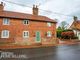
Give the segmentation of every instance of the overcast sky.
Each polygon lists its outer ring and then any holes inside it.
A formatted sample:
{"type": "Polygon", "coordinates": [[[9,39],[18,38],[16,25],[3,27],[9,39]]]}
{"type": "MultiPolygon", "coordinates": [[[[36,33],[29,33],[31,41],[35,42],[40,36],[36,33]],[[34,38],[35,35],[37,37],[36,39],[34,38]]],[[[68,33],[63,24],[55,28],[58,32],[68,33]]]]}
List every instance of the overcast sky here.
{"type": "MultiPolygon", "coordinates": [[[[57,19],[59,24],[61,21],[65,21],[69,23],[70,25],[73,21],[73,17],[71,16],[77,16],[79,20],[80,18],[80,0],[5,0],[7,1],[11,1],[17,3],[24,4],[24,5],[32,7],[34,3],[35,4],[39,5],[39,9],[40,9],[46,10],[50,12],[40,11],[42,10],[38,11],[40,12],[39,15],[44,15],[53,19],[57,19]],[[72,15],[70,16],[64,16],[66,15],[72,15]],[[55,13],[59,13],[60,14],[55,14],[55,13]],[[62,15],[63,14],[65,15],[62,15]]],[[[13,4],[12,4],[8,2],[5,2],[4,0],[5,6],[5,10],[14,11],[26,13],[30,13],[31,15],[32,11],[32,8],[20,6],[13,4]]],[[[0,0],[1,1],[3,0],[0,0]]]]}

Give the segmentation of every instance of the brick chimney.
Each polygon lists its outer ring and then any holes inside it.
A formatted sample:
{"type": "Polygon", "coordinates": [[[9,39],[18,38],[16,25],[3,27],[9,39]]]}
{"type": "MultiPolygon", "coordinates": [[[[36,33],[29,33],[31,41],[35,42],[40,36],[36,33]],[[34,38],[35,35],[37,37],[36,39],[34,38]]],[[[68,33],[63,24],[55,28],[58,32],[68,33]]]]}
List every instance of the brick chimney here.
{"type": "Polygon", "coordinates": [[[74,21],[78,20],[77,16],[75,16],[73,17],[74,21]]]}
{"type": "Polygon", "coordinates": [[[33,5],[33,15],[38,15],[38,6],[37,5],[33,5]]]}
{"type": "Polygon", "coordinates": [[[1,1],[0,7],[0,11],[3,11],[4,9],[3,1],[2,3],[1,1]]]}

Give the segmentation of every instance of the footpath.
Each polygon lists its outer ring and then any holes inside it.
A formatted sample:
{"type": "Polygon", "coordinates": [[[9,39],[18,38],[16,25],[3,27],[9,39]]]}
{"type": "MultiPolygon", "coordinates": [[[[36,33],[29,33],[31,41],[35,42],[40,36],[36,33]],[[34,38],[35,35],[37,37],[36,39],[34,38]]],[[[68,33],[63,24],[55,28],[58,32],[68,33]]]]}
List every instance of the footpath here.
{"type": "Polygon", "coordinates": [[[79,44],[80,42],[80,41],[69,40],[67,41],[62,41],[58,40],[60,41],[56,44],[50,44],[38,45],[20,45],[12,44],[8,44],[0,45],[0,49],[14,49],[27,48],[34,48],[47,47],[58,46],[62,45],[66,45],[79,44]]]}

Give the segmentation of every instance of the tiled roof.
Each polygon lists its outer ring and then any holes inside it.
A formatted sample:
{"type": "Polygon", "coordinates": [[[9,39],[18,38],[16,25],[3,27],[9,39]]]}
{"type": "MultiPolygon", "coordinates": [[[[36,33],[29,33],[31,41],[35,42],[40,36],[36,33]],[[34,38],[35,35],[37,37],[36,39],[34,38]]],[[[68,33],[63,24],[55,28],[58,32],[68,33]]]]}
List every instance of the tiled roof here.
{"type": "Polygon", "coordinates": [[[80,20],[75,20],[77,21],[74,21],[70,27],[71,29],[75,29],[80,30],[80,20]]]}
{"type": "Polygon", "coordinates": [[[24,19],[28,19],[37,21],[41,21],[52,22],[56,23],[56,21],[54,21],[54,20],[49,18],[45,16],[42,16],[38,15],[38,16],[30,14],[22,13],[17,12],[5,11],[1,11],[0,13],[0,17],[6,17],[13,18],[24,19]]]}

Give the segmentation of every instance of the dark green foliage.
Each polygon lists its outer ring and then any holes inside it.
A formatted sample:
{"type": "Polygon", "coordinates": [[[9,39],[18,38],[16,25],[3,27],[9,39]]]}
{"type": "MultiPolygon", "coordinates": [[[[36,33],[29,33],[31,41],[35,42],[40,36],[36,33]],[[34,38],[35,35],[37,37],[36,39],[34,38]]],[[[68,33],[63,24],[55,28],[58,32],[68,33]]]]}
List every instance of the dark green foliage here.
{"type": "Polygon", "coordinates": [[[60,38],[61,36],[61,34],[63,31],[60,26],[59,28],[58,26],[57,31],[57,37],[60,38]]]}
{"type": "Polygon", "coordinates": [[[64,39],[77,38],[74,36],[74,34],[72,30],[66,29],[64,30],[60,27],[57,28],[57,36],[58,38],[64,38],[64,39]],[[62,34],[63,32],[68,32],[67,34],[63,34],[63,35],[62,34]],[[72,32],[72,33],[71,33],[72,32]],[[70,33],[70,34],[69,33],[70,33]],[[71,35],[72,34],[72,35],[71,35]]]}
{"type": "Polygon", "coordinates": [[[61,36],[62,30],[57,30],[57,37],[60,38],[61,36]]]}

